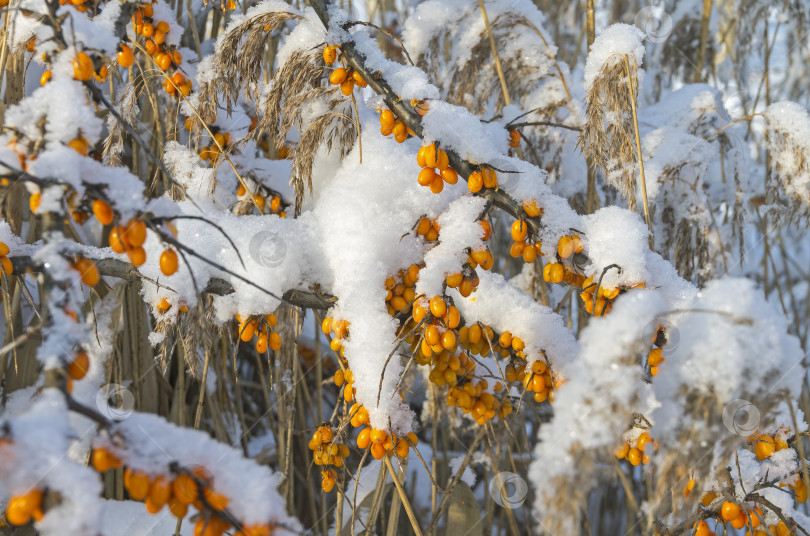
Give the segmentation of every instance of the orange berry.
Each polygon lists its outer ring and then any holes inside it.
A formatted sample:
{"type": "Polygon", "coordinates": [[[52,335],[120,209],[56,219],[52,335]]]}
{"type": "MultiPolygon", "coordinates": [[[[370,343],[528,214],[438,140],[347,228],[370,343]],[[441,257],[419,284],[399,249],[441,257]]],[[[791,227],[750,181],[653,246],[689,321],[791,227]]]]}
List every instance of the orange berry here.
{"type": "Polygon", "coordinates": [[[522,242],[526,239],[528,232],[528,226],[524,221],[520,220],[516,220],[512,225],[511,230],[511,236],[514,242],[522,242]]]}
{"type": "Polygon", "coordinates": [[[482,240],[486,241],[490,238],[492,229],[491,224],[486,220],[480,220],[479,223],[481,226],[484,232],[483,233],[482,240]]]}
{"type": "Polygon", "coordinates": [[[271,332],[268,336],[268,344],[270,348],[274,351],[279,351],[281,347],[281,340],[280,335],[276,332],[271,332]]]}
{"type": "Polygon", "coordinates": [[[371,443],[371,427],[367,427],[362,430],[358,436],[357,441],[357,446],[361,449],[365,449],[369,447],[371,443]]]}
{"type": "Polygon", "coordinates": [[[147,232],[146,234],[147,228],[145,222],[139,219],[133,219],[126,225],[125,239],[131,246],[136,247],[142,246],[146,240],[147,232]]]}
{"type": "Polygon", "coordinates": [[[169,54],[163,53],[159,53],[155,59],[156,62],[159,67],[160,68],[165,71],[170,67],[172,62],[172,58],[169,54]]]}
{"type": "Polygon", "coordinates": [[[171,303],[165,298],[162,298],[157,307],[158,312],[162,313],[162,314],[167,312],[171,307],[171,303]]]}
{"type": "Polygon", "coordinates": [[[459,325],[460,321],[460,314],[458,310],[455,306],[450,306],[447,311],[446,315],[444,317],[445,322],[448,328],[455,329],[459,325]]]}
{"type": "Polygon", "coordinates": [[[747,523],[748,518],[746,514],[741,511],[737,517],[731,520],[730,524],[731,524],[733,528],[738,529],[742,529],[747,523]]]}
{"type": "Polygon", "coordinates": [[[85,351],[79,350],[76,354],[72,362],[67,366],[67,373],[70,378],[76,380],[80,380],[85,377],[90,365],[89,356],[85,351]]]}
{"type": "Polygon", "coordinates": [[[266,333],[260,333],[257,338],[256,345],[256,350],[260,355],[267,351],[268,345],[268,337],[266,333]]]}
{"type": "Polygon", "coordinates": [[[83,137],[78,137],[71,140],[68,144],[68,146],[74,149],[78,153],[83,156],[87,156],[89,153],[89,144],[83,137]]]}
{"type": "Polygon", "coordinates": [[[468,178],[468,188],[470,192],[475,193],[479,192],[483,186],[483,173],[479,170],[475,170],[477,171],[472,172],[468,178]]]}
{"type": "Polygon", "coordinates": [[[710,532],[709,526],[705,520],[699,520],[694,526],[694,536],[709,536],[710,532]]]}
{"type": "Polygon", "coordinates": [[[444,300],[441,296],[436,296],[431,298],[429,303],[430,311],[434,316],[439,318],[443,317],[446,312],[447,308],[446,304],[444,300]]]}
{"type": "Polygon", "coordinates": [[[183,502],[174,495],[172,495],[168,501],[169,510],[176,518],[180,519],[184,518],[187,512],[188,508],[188,504],[183,502]]]}
{"type": "Polygon", "coordinates": [[[134,62],[134,55],[132,49],[128,45],[122,44],[117,54],[118,64],[125,68],[128,68],[132,66],[134,62]]]}
{"type": "Polygon", "coordinates": [[[331,84],[335,85],[339,85],[343,83],[348,77],[348,71],[344,68],[341,67],[334,70],[330,75],[329,80],[331,84]]]}
{"type": "Polygon", "coordinates": [[[575,245],[571,237],[569,236],[564,236],[559,239],[557,250],[558,255],[562,258],[568,258],[574,253],[575,245]]]}
{"type": "Polygon", "coordinates": [[[32,213],[36,213],[40,204],[41,200],[41,192],[36,192],[30,195],[29,202],[29,206],[32,213]]]}
{"type": "Polygon", "coordinates": [[[340,85],[340,89],[342,94],[346,96],[350,96],[353,91],[355,83],[350,77],[345,80],[340,85]]]}
{"type": "Polygon", "coordinates": [[[127,253],[129,259],[132,264],[137,267],[143,265],[146,261],[146,253],[143,247],[138,246],[130,248],[127,253]]]}
{"type": "Polygon", "coordinates": [[[776,444],[774,438],[769,435],[761,435],[757,440],[755,447],[755,454],[760,461],[770,457],[776,450],[776,444]]]}
{"type": "Polygon", "coordinates": [[[151,39],[149,39],[144,42],[144,47],[146,51],[150,56],[155,54],[157,47],[156,43],[151,39]]]}
{"type": "Polygon", "coordinates": [[[323,59],[327,65],[332,65],[336,60],[337,56],[336,47],[332,46],[326,46],[323,51],[323,59]]]}
{"type": "Polygon", "coordinates": [[[98,448],[93,450],[91,457],[91,461],[94,469],[100,473],[104,473],[110,469],[120,467],[121,463],[116,457],[103,448],[98,448]]]}
{"type": "Polygon", "coordinates": [[[420,172],[418,176],[418,183],[422,186],[431,186],[437,176],[434,169],[431,167],[424,167],[420,172]]]}
{"type": "Polygon", "coordinates": [[[173,496],[182,504],[187,505],[197,500],[198,494],[198,488],[196,482],[189,476],[185,474],[179,474],[172,483],[173,496]]]}
{"type": "Polygon", "coordinates": [[[724,521],[731,521],[737,518],[741,512],[740,507],[736,504],[729,501],[725,501],[721,508],[721,516],[724,521]]]}
{"type": "Polygon", "coordinates": [[[203,494],[206,501],[212,508],[218,511],[225,510],[230,500],[224,495],[215,491],[210,488],[205,488],[203,494]]]}
{"type": "Polygon", "coordinates": [[[162,252],[159,260],[160,268],[163,274],[167,276],[170,276],[177,272],[178,268],[178,257],[176,252],[172,249],[167,249],[162,252]]]}
{"type": "Polygon", "coordinates": [[[435,194],[439,193],[443,190],[444,184],[443,180],[442,180],[440,175],[436,174],[433,181],[431,182],[430,187],[431,191],[435,194]]]}
{"type": "Polygon", "coordinates": [[[154,35],[155,31],[154,25],[152,23],[146,22],[142,25],[142,29],[141,33],[144,37],[149,38],[150,38],[154,35]]]}
{"type": "Polygon", "coordinates": [[[114,217],[114,213],[110,206],[104,200],[98,199],[93,202],[92,209],[95,216],[103,225],[108,225],[113,222],[114,217]]]}
{"type": "Polygon", "coordinates": [[[109,242],[110,246],[115,252],[120,254],[125,252],[126,248],[122,239],[123,228],[119,226],[114,226],[110,231],[109,238],[109,242]]]}
{"type": "Polygon", "coordinates": [[[130,495],[131,498],[138,501],[145,499],[149,490],[149,477],[145,472],[138,470],[127,468],[125,474],[125,486],[130,495]],[[128,478],[126,475],[128,472],[128,478]]]}
{"type": "Polygon", "coordinates": [[[93,60],[84,52],[79,52],[73,60],[74,78],[81,81],[87,81],[93,78],[94,71],[93,60]]]}
{"type": "Polygon", "coordinates": [[[43,86],[51,79],[52,75],[52,71],[48,70],[47,70],[41,75],[40,79],[40,83],[42,87],[43,86]]]}
{"type": "Polygon", "coordinates": [[[519,146],[521,137],[520,136],[519,132],[516,130],[511,130],[510,132],[509,130],[509,135],[510,139],[509,144],[510,147],[515,148],[519,146]]]}
{"type": "Polygon", "coordinates": [[[627,454],[626,453],[626,458],[633,466],[637,466],[641,463],[642,459],[642,455],[638,448],[630,448],[627,454]]]}
{"type": "Polygon", "coordinates": [[[542,215],[543,211],[538,204],[536,200],[532,199],[527,200],[523,201],[523,208],[527,215],[528,216],[533,218],[542,215]]]}
{"type": "Polygon", "coordinates": [[[407,457],[410,445],[407,439],[401,437],[396,444],[396,454],[401,458],[407,457]]]}
{"type": "Polygon", "coordinates": [[[151,484],[149,490],[149,498],[154,505],[161,508],[168,502],[172,494],[172,486],[167,477],[160,475],[151,484]]]}
{"type": "Polygon", "coordinates": [[[386,109],[381,112],[380,117],[380,121],[382,129],[392,131],[396,121],[396,118],[392,111],[386,109]]]}
{"type": "Polygon", "coordinates": [[[94,262],[90,259],[82,258],[75,263],[74,268],[79,272],[81,280],[86,286],[94,286],[99,283],[100,277],[99,270],[94,262]]]}

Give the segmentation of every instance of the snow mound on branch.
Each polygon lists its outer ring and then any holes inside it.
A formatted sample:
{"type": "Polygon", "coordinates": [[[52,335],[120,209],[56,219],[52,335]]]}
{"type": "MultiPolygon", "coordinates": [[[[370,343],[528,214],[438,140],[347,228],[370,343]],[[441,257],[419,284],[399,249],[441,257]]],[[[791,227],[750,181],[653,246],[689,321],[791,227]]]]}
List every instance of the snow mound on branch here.
{"type": "MultiPolygon", "coordinates": [[[[615,24],[610,26],[597,36],[591,46],[584,72],[584,90],[589,91],[602,70],[622,61],[624,56],[634,59],[637,66],[641,65],[644,54],[644,47],[642,41],[645,33],[634,26],[626,24],[615,24]]],[[[639,79],[643,73],[639,69],[639,79]]]]}

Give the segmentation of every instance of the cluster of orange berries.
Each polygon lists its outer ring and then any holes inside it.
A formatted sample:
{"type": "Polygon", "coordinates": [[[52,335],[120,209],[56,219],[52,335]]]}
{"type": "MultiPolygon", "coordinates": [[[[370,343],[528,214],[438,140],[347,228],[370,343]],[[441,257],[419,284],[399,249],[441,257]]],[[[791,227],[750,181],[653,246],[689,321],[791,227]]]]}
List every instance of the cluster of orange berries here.
{"type": "Polygon", "coordinates": [[[452,303],[448,303],[443,296],[434,296],[425,303],[424,301],[414,303],[412,313],[413,323],[418,324],[424,322],[420,342],[422,355],[428,359],[434,353],[439,353],[445,350],[454,351],[457,341],[455,330],[460,322],[460,314],[458,310],[452,303]]]}
{"type": "MultiPolygon", "coordinates": [[[[91,1],[89,4],[87,0],[59,0],[59,5],[71,5],[75,7],[77,11],[82,12],[86,12],[91,7],[92,3],[91,1]]],[[[2,7],[2,4],[0,4],[0,7],[2,7]]]]}
{"type": "Polygon", "coordinates": [[[403,143],[409,136],[414,134],[401,120],[397,119],[391,110],[385,109],[380,112],[381,135],[388,136],[394,133],[395,139],[398,143],[403,143]]]}
{"type": "Polygon", "coordinates": [[[495,189],[498,185],[497,179],[497,175],[494,169],[484,164],[470,174],[467,180],[469,192],[477,193],[483,188],[495,189]]]}
{"type": "Polygon", "coordinates": [[[95,286],[100,280],[100,274],[96,265],[92,260],[85,258],[79,258],[71,263],[71,267],[79,273],[83,283],[88,286],[95,286]]]}
{"type": "MultiPolygon", "coordinates": [[[[344,459],[348,457],[350,453],[349,448],[344,444],[336,442],[333,430],[329,425],[321,425],[314,433],[308,445],[313,452],[313,459],[315,464],[319,466],[325,466],[332,465],[340,469],[344,464],[344,459]]],[[[328,467],[321,472],[322,478],[322,490],[327,493],[333,489],[336,481],[336,474],[334,470],[328,467]]]]}
{"type": "MultiPolygon", "coordinates": [[[[459,329],[459,340],[461,347],[472,355],[487,356],[493,350],[497,356],[504,358],[511,356],[510,349],[514,349],[517,357],[524,358],[523,350],[525,346],[521,338],[514,335],[514,338],[509,331],[503,332],[500,336],[496,336],[495,332],[491,326],[475,323],[469,326],[464,326],[459,329]]],[[[510,381],[517,381],[517,378],[509,380],[510,381]]]]}
{"type": "Polygon", "coordinates": [[[7,504],[5,516],[6,520],[12,525],[17,526],[21,526],[29,523],[32,519],[38,522],[43,518],[44,514],[42,509],[43,491],[37,488],[34,488],[23,494],[12,496],[7,504]]]}
{"type": "MultiPolygon", "coordinates": [[[[173,478],[166,475],[159,475],[152,477],[144,471],[127,467],[124,472],[124,486],[132,499],[145,502],[146,510],[151,514],[157,514],[166,506],[173,515],[180,520],[186,516],[190,504],[200,511],[208,511],[210,515],[197,521],[193,534],[199,536],[222,536],[230,527],[230,523],[215,514],[225,510],[229,502],[229,498],[214,489],[214,481],[209,472],[202,466],[197,466],[188,471],[181,471],[173,478]]],[[[93,468],[100,473],[123,466],[122,460],[105,448],[95,448],[91,457],[93,468]]],[[[256,524],[234,534],[242,536],[271,536],[273,528],[271,524],[256,524]]]]}
{"type": "MultiPolygon", "coordinates": [[[[720,511],[720,516],[723,521],[729,523],[733,528],[738,530],[747,527],[754,529],[760,526],[763,515],[762,510],[758,507],[751,507],[746,505],[745,509],[741,508],[740,505],[730,501],[725,501],[722,505],[720,511]]],[[[695,524],[694,530],[696,535],[707,536],[711,534],[708,525],[704,519],[695,524]]],[[[780,536],[790,534],[779,530],[775,525],[771,533],[780,536]]],[[[758,533],[767,534],[763,531],[760,530],[748,532],[753,536],[758,536],[758,533]]],[[[783,527],[787,530],[787,525],[783,527]]]]}
{"type": "Polygon", "coordinates": [[[524,368],[524,374],[522,381],[524,391],[533,393],[534,401],[540,403],[547,399],[552,402],[554,397],[552,389],[556,388],[552,372],[544,360],[536,360],[531,365],[531,372],[526,373],[524,368]]]}
{"type": "Polygon", "coordinates": [[[177,49],[170,49],[164,45],[166,37],[170,30],[170,24],[166,21],[159,21],[153,20],[154,11],[152,3],[142,3],[139,8],[132,16],[133,26],[136,34],[144,37],[143,47],[147,54],[153,57],[154,61],[162,71],[168,71],[171,67],[174,72],[171,76],[167,76],[163,86],[167,94],[178,96],[189,96],[192,88],[192,82],[177,70],[182,61],[182,56],[177,49]]]}
{"type": "Polygon", "coordinates": [[[13,264],[7,256],[10,252],[10,249],[6,243],[0,242],[0,263],[4,272],[9,276],[13,273],[13,264]]]}
{"type": "Polygon", "coordinates": [[[345,359],[340,355],[341,362],[344,364],[345,369],[340,369],[336,371],[333,379],[335,384],[339,389],[345,385],[344,392],[344,400],[347,402],[351,402],[355,399],[356,388],[353,387],[354,379],[352,370],[346,366],[345,359]]]}
{"type": "MultiPolygon", "coordinates": [[[[598,283],[594,280],[594,276],[590,276],[582,282],[583,291],[580,296],[584,303],[586,312],[597,316],[602,316],[610,312],[612,308],[612,300],[616,298],[620,292],[619,287],[612,289],[601,286],[597,287],[598,283]]],[[[650,364],[657,362],[656,366],[662,362],[663,358],[660,351],[654,355],[651,353],[652,360],[650,364]]]]}
{"type": "Polygon", "coordinates": [[[387,455],[395,454],[401,458],[407,457],[411,445],[415,446],[419,443],[415,433],[409,433],[404,437],[397,438],[396,434],[389,434],[386,430],[376,429],[368,426],[359,432],[357,440],[357,446],[362,450],[369,449],[373,457],[378,460],[387,455]]]}
{"type": "Polygon", "coordinates": [[[330,317],[325,317],[322,323],[322,330],[325,335],[329,336],[331,332],[334,336],[330,342],[330,348],[339,355],[342,361],[344,358],[344,350],[342,341],[348,337],[350,324],[347,320],[341,319],[334,319],[330,317]]]}
{"type": "MultiPolygon", "coordinates": [[[[270,211],[269,214],[276,214],[282,218],[286,218],[286,207],[283,203],[282,199],[278,194],[270,193],[267,195],[260,193],[254,193],[250,200],[255,203],[256,207],[262,211],[267,205],[267,198],[270,199],[269,207],[270,211]]],[[[244,184],[240,183],[235,194],[239,197],[245,196],[247,194],[247,190],[244,184]]]]}
{"type": "Polygon", "coordinates": [[[243,320],[240,315],[234,315],[238,324],[238,335],[241,341],[248,342],[256,338],[255,346],[258,353],[263,355],[269,348],[277,352],[281,347],[281,339],[279,334],[269,329],[277,325],[277,317],[271,313],[262,317],[258,316],[249,317],[243,320]]]}
{"type": "MultiPolygon", "coordinates": [[[[746,532],[746,536],[791,536],[795,534],[784,521],[780,520],[776,525],[768,526],[766,531],[762,523],[764,519],[763,512],[758,506],[751,506],[746,504],[742,506],[730,501],[724,501],[720,507],[719,516],[722,523],[728,523],[735,529],[739,530],[745,528],[750,529],[746,532]]],[[[693,525],[693,536],[716,536],[715,532],[711,531],[706,520],[700,520],[693,525]]],[[[703,497],[701,501],[704,507],[708,508],[719,495],[714,492],[708,492],[703,497]]]]}
{"type": "Polygon", "coordinates": [[[215,142],[208,146],[202,147],[199,152],[199,157],[204,160],[210,161],[212,165],[216,163],[221,154],[224,153],[231,144],[231,137],[229,133],[215,132],[211,141],[215,142]]]}
{"type": "Polygon", "coordinates": [[[393,317],[404,311],[410,311],[416,297],[414,289],[419,277],[419,272],[423,266],[414,264],[407,269],[399,271],[396,276],[388,277],[385,281],[385,286],[387,293],[385,299],[389,315],[393,317]]]}
{"type": "MultiPolygon", "coordinates": [[[[95,64],[102,61],[95,56],[82,51],[77,54],[73,61],[74,79],[82,81],[88,81],[94,78],[99,82],[105,82],[108,75],[108,67],[102,63],[97,70],[95,64]]],[[[127,44],[120,44],[117,54],[117,60],[120,65],[125,68],[131,67],[134,62],[134,55],[132,50],[127,44]]],[[[51,70],[45,70],[40,78],[40,82],[41,86],[45,86],[51,79],[53,74],[51,70]]],[[[72,3],[81,11],[86,11],[88,7],[85,3],[88,0],[72,0],[72,3]]],[[[28,42],[28,50],[32,52],[34,51],[35,40],[33,39],[28,42]]],[[[65,4],[65,0],[60,0],[60,4],[65,4]]]]}
{"type": "Polygon", "coordinates": [[[438,387],[445,386],[453,387],[466,380],[472,379],[476,366],[475,361],[463,352],[457,353],[455,348],[432,351],[431,355],[426,357],[423,352],[419,352],[415,357],[415,361],[421,365],[432,365],[429,375],[429,380],[438,387]]]}
{"type": "MultiPolygon", "coordinates": [[[[118,254],[126,253],[131,263],[136,267],[144,264],[146,260],[146,253],[143,247],[147,237],[147,227],[145,221],[139,218],[133,218],[125,225],[116,225],[110,230],[108,238],[110,247],[118,254]]],[[[179,266],[178,255],[172,248],[167,248],[161,254],[159,261],[160,270],[165,276],[170,276],[177,272],[179,266]]],[[[97,198],[92,205],[92,212],[101,224],[110,226],[115,218],[115,213],[106,201],[97,198]]]]}
{"type": "Polygon", "coordinates": [[[647,431],[643,431],[635,440],[627,441],[614,452],[615,456],[619,459],[626,459],[631,465],[636,466],[642,463],[645,464],[649,463],[650,459],[649,455],[645,453],[649,447],[657,448],[657,444],[653,440],[647,431]]]}
{"type": "Polygon", "coordinates": [[[542,243],[539,241],[532,241],[529,232],[528,224],[522,220],[517,220],[511,225],[510,233],[513,243],[510,249],[510,255],[514,258],[522,257],[526,263],[530,263],[534,262],[538,255],[542,255],[542,243]]]}
{"type": "Polygon", "coordinates": [[[346,96],[348,96],[352,94],[355,85],[365,89],[367,83],[362,77],[359,72],[352,69],[346,69],[342,67],[339,67],[330,74],[329,81],[331,84],[340,86],[341,93],[346,96]]]}
{"type": "Polygon", "coordinates": [[[418,183],[423,186],[430,188],[433,193],[439,193],[443,190],[443,186],[445,182],[449,184],[456,184],[458,180],[458,173],[450,167],[447,153],[443,150],[437,148],[435,142],[420,148],[417,154],[417,163],[422,168],[418,176],[418,183]]]}
{"type": "Polygon", "coordinates": [[[748,438],[749,443],[755,443],[754,450],[757,459],[761,461],[771,457],[775,452],[789,448],[788,442],[789,432],[780,428],[774,435],[756,433],[748,438]]]}
{"type": "Polygon", "coordinates": [[[426,241],[433,242],[437,241],[439,236],[440,226],[437,220],[431,220],[427,217],[423,217],[417,222],[416,229],[417,235],[424,237],[426,241]]]}
{"type": "MultiPolygon", "coordinates": [[[[496,416],[503,419],[512,413],[513,409],[511,402],[507,400],[502,402],[491,393],[487,392],[488,382],[484,379],[475,382],[471,381],[464,384],[452,387],[448,392],[446,399],[448,405],[461,408],[465,414],[470,414],[476,419],[477,423],[482,425],[496,416]]],[[[497,381],[492,389],[497,393],[503,390],[503,384],[497,381]]]]}

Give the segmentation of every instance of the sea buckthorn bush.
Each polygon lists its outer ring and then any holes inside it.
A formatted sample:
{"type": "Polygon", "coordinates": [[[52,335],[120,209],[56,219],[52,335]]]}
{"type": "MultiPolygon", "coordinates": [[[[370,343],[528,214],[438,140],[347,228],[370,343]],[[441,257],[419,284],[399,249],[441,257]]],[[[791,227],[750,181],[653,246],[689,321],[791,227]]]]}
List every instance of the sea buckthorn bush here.
{"type": "Polygon", "coordinates": [[[0,0],[0,287],[5,333],[0,358],[0,533],[59,535],[506,534],[809,535],[807,353],[810,301],[810,130],[804,37],[810,12],[805,2],[736,2],[651,6],[639,2],[573,3],[520,0],[425,0],[420,2],[0,0]]]}

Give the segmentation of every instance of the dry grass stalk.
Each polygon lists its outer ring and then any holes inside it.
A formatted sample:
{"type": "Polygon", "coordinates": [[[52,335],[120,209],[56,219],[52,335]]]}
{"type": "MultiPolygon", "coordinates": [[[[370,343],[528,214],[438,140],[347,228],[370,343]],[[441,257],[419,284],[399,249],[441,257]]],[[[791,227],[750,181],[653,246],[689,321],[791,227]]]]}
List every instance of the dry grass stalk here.
{"type": "Polygon", "coordinates": [[[603,171],[609,184],[616,188],[628,202],[631,209],[636,210],[636,178],[638,171],[638,156],[636,150],[636,132],[631,112],[634,107],[638,89],[637,71],[638,67],[633,59],[629,59],[629,70],[625,67],[622,58],[617,57],[615,61],[605,63],[602,70],[593,82],[586,95],[587,120],[578,140],[583,152],[599,168],[603,171]]]}

